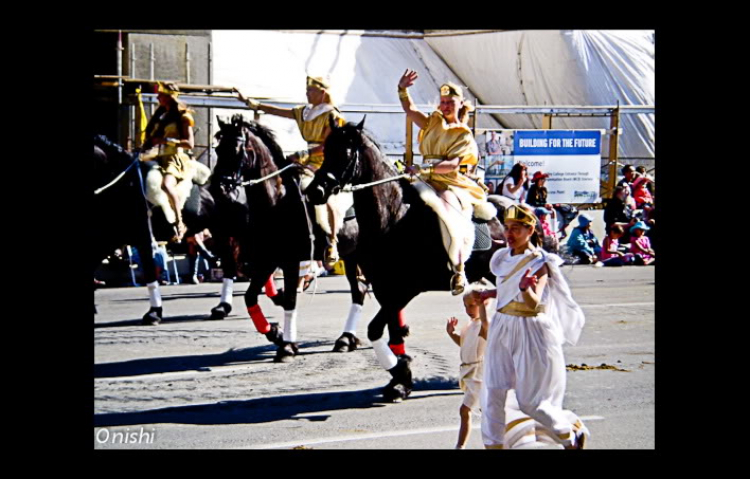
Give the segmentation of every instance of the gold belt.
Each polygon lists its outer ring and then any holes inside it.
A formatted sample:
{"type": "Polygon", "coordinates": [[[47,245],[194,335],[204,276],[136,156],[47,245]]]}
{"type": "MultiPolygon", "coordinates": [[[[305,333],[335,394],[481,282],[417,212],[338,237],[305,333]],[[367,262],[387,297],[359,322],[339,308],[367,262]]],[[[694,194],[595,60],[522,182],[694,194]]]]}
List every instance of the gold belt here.
{"type": "Polygon", "coordinates": [[[527,317],[531,317],[536,316],[541,313],[546,313],[546,306],[542,304],[538,305],[535,309],[529,308],[526,304],[522,302],[512,301],[503,307],[497,310],[498,312],[514,316],[527,317]]]}

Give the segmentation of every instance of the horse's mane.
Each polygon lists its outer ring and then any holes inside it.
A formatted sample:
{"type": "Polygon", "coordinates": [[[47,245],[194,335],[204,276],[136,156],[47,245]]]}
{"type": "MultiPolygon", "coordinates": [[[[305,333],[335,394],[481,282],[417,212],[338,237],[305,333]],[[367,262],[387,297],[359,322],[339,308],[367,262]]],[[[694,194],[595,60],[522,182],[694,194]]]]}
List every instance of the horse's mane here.
{"type": "MultiPolygon", "coordinates": [[[[363,145],[361,163],[362,174],[373,179],[380,178],[386,178],[395,176],[395,171],[388,163],[381,147],[369,132],[357,129],[354,124],[347,124],[344,128],[351,125],[360,136],[363,145]]],[[[381,213],[381,228],[386,229],[388,224],[397,221],[403,212],[403,191],[398,181],[393,181],[373,187],[376,206],[381,213]]]]}
{"type": "MultiPolygon", "coordinates": [[[[252,135],[248,135],[246,147],[251,145],[256,154],[251,165],[247,162],[246,166],[256,178],[264,177],[278,170],[281,165],[288,163],[284,158],[283,151],[277,142],[275,136],[271,130],[253,121],[246,120],[240,113],[232,116],[229,126],[241,130],[246,130],[252,135]]],[[[281,178],[277,176],[277,180],[265,181],[262,185],[253,186],[250,191],[256,191],[260,189],[265,189],[270,206],[274,206],[279,198],[279,193],[281,186],[281,178]]],[[[223,131],[219,131],[216,136],[221,139],[223,131]]]]}
{"type": "Polygon", "coordinates": [[[286,166],[289,162],[285,158],[283,151],[277,141],[274,133],[268,128],[254,121],[245,121],[244,124],[254,135],[258,136],[270,151],[274,162],[278,168],[286,166]]]}

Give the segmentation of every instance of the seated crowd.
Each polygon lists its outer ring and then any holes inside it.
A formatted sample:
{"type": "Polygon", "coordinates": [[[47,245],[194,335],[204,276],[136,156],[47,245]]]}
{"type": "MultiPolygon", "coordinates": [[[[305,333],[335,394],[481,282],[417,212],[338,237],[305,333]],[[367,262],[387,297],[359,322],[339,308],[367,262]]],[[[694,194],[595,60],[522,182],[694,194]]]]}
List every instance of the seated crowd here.
{"type": "Polygon", "coordinates": [[[618,183],[612,198],[606,201],[604,216],[606,236],[601,242],[591,230],[592,217],[586,213],[578,215],[578,224],[573,230],[561,251],[559,239],[565,237],[564,231],[567,225],[562,218],[556,218],[559,205],[552,205],[547,202],[547,189],[545,185],[548,174],[537,171],[529,181],[525,165],[516,164],[506,178],[498,184],[497,192],[515,201],[535,207],[535,213],[539,220],[539,232],[545,239],[544,248],[552,252],[567,253],[577,264],[592,264],[599,266],[647,265],[655,263],[654,241],[655,215],[654,182],[642,165],[634,169],[630,164],[622,168],[623,179],[618,183]],[[561,222],[561,227],[554,231],[551,222],[554,218],[561,222]]]}

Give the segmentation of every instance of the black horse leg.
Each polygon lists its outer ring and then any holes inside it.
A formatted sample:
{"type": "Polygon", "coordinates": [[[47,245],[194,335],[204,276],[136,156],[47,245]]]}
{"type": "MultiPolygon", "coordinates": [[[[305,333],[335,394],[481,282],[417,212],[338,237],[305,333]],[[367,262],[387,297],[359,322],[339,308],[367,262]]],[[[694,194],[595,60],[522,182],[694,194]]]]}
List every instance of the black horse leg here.
{"type": "Polygon", "coordinates": [[[346,277],[349,282],[352,300],[352,304],[350,310],[342,335],[336,340],[333,351],[336,352],[350,352],[355,350],[361,345],[361,341],[357,338],[356,333],[358,323],[362,313],[362,309],[367,289],[367,285],[361,283],[357,278],[357,262],[350,256],[344,256],[343,258],[346,277]]]}
{"type": "Polygon", "coordinates": [[[136,244],[143,268],[144,279],[147,285],[151,309],[143,316],[142,324],[147,325],[155,325],[160,323],[163,315],[162,302],[154,257],[150,240],[136,244]]]}
{"type": "Polygon", "coordinates": [[[413,385],[412,376],[410,367],[411,357],[405,354],[398,355],[393,352],[395,348],[398,352],[403,346],[403,338],[408,332],[401,323],[399,313],[417,293],[404,295],[399,301],[395,301],[383,306],[368,327],[368,337],[371,341],[380,365],[390,373],[393,378],[383,390],[384,399],[388,401],[394,401],[407,398],[411,392],[413,385]],[[389,327],[389,332],[392,336],[393,348],[383,339],[382,335],[386,325],[389,327]]]}
{"type": "Polygon", "coordinates": [[[284,323],[282,339],[282,343],[277,351],[274,362],[290,362],[299,351],[297,343],[297,298],[296,287],[299,274],[299,261],[287,261],[281,265],[284,275],[284,285],[286,293],[284,294],[282,304],[284,311],[284,323]]]}
{"type": "Polygon", "coordinates": [[[284,303],[285,293],[284,294],[285,289],[284,287],[277,289],[275,285],[273,277],[274,273],[272,273],[267,280],[265,284],[265,293],[268,298],[277,306],[283,307],[284,303]]]}
{"type": "Polygon", "coordinates": [[[396,356],[401,356],[406,354],[405,347],[405,339],[409,334],[409,327],[405,322],[403,310],[399,310],[395,319],[391,319],[388,323],[389,337],[389,347],[396,356]]]}
{"type": "Polygon", "coordinates": [[[256,268],[250,278],[250,284],[246,292],[244,297],[247,310],[258,332],[265,335],[268,340],[279,346],[283,346],[283,339],[277,323],[269,323],[262,311],[258,302],[258,297],[265,282],[275,269],[275,265],[271,264],[266,264],[256,268]]]}

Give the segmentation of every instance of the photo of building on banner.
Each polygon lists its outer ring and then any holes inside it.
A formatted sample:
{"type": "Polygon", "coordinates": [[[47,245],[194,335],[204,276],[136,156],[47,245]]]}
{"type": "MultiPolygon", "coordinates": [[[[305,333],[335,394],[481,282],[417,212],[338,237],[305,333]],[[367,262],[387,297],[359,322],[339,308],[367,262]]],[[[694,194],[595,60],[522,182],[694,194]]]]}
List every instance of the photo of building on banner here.
{"type": "Polygon", "coordinates": [[[549,175],[547,179],[548,199],[549,203],[600,203],[601,139],[601,130],[489,130],[477,136],[481,154],[480,166],[484,168],[484,181],[491,189],[491,193],[498,193],[497,188],[516,162],[527,166],[529,178],[533,178],[534,172],[541,171],[549,175]]]}

